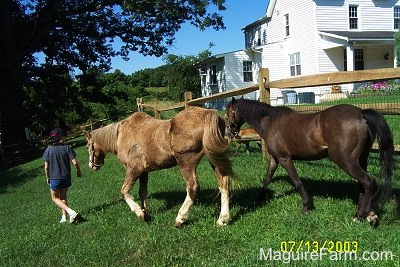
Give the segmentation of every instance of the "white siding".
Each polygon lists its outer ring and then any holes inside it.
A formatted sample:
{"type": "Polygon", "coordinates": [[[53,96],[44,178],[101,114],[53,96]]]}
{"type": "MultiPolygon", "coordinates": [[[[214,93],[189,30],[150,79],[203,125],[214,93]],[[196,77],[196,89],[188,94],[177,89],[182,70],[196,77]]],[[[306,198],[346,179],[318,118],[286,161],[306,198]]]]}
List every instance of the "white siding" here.
{"type": "Polygon", "coordinates": [[[316,21],[318,26],[318,30],[323,30],[345,31],[349,30],[348,15],[348,8],[349,4],[359,6],[359,30],[366,31],[381,31],[379,30],[387,31],[393,29],[393,5],[400,5],[400,1],[386,0],[346,0],[342,2],[333,0],[314,0],[316,7],[316,21]]]}
{"type": "Polygon", "coordinates": [[[270,76],[271,80],[280,79],[290,77],[289,58],[289,54],[300,52],[301,62],[301,71],[302,75],[312,74],[318,72],[317,42],[318,34],[317,36],[315,21],[315,7],[312,1],[297,1],[281,0],[276,2],[276,6],[268,23],[268,27],[267,34],[268,44],[263,47],[263,66],[270,68],[270,76]],[[290,33],[288,37],[285,36],[285,15],[289,13],[289,29],[290,33]]]}
{"type": "MultiPolygon", "coordinates": [[[[249,60],[253,62],[253,83],[257,83],[258,77],[258,71],[261,66],[269,68],[270,80],[277,80],[290,77],[289,55],[300,52],[301,68],[301,75],[306,75],[331,72],[344,70],[344,56],[343,52],[349,41],[346,37],[338,37],[334,35],[320,35],[318,31],[349,31],[349,23],[348,12],[349,4],[358,5],[358,31],[393,31],[393,6],[400,5],[400,0],[270,0],[267,13],[268,16],[245,28],[245,50],[225,54],[220,78],[225,86],[222,90],[230,90],[235,88],[248,86],[250,84],[243,82],[243,61],[249,60]],[[289,14],[289,24],[290,36],[285,35],[285,14],[289,14]],[[263,53],[252,52],[251,48],[263,53]]],[[[367,41],[358,41],[354,44],[354,48],[364,50],[364,69],[393,67],[395,59],[393,55],[394,51],[394,45],[386,42],[367,41]],[[385,53],[389,53],[389,60],[384,59],[385,53]]],[[[296,89],[297,92],[315,92],[317,102],[320,95],[330,91],[330,86],[296,89]]],[[[281,104],[282,96],[280,89],[271,88],[271,104],[281,104]]],[[[346,91],[346,86],[341,87],[346,91]]]]}
{"type": "Polygon", "coordinates": [[[348,30],[348,5],[345,4],[344,1],[326,0],[314,0],[316,7],[316,22],[318,30],[327,30],[344,31],[348,30]]]}

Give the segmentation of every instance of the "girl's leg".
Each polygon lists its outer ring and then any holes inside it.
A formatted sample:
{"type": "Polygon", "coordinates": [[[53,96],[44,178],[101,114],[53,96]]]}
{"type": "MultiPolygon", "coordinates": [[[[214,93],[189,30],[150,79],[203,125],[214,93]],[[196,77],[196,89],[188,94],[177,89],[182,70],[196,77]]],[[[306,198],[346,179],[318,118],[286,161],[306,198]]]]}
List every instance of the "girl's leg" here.
{"type": "MultiPolygon", "coordinates": [[[[67,199],[67,194],[68,188],[63,188],[59,190],[59,197],[63,203],[67,206],[68,206],[67,199]]],[[[62,214],[65,218],[66,214],[66,210],[62,209],[61,208],[62,212],[62,214]]]]}
{"type": "Polygon", "coordinates": [[[66,193],[67,189],[55,189],[57,190],[50,189],[51,193],[51,197],[53,202],[60,208],[63,210],[63,215],[65,211],[66,212],[70,215],[71,218],[75,218],[75,217],[77,213],[73,210],[68,207],[66,203],[66,193]],[[64,197],[63,195],[64,193],[64,197]]]}
{"type": "MultiPolygon", "coordinates": [[[[59,196],[59,197],[63,203],[64,202],[68,207],[67,198],[67,192],[68,188],[62,188],[64,189],[60,189],[59,196]]],[[[60,222],[66,222],[66,214],[67,214],[65,210],[63,209],[61,209],[62,213],[62,216],[60,222]]]]}

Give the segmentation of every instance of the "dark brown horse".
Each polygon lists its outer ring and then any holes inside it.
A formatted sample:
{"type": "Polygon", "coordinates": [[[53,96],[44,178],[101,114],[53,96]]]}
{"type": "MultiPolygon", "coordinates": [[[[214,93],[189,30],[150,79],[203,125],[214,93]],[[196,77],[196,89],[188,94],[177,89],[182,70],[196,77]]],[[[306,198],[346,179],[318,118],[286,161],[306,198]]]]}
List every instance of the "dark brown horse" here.
{"type": "Polygon", "coordinates": [[[137,112],[122,121],[109,125],[86,134],[87,146],[89,153],[89,167],[97,171],[104,163],[105,155],[109,152],[114,153],[126,169],[125,179],[121,190],[121,195],[134,213],[144,220],[147,212],[147,185],[149,172],[175,166],[179,166],[182,175],[186,184],[187,196],[176,217],[176,226],[179,226],[188,219],[188,211],[195,201],[199,188],[199,184],[196,172],[196,168],[202,157],[206,155],[215,172],[221,195],[221,210],[217,225],[225,225],[229,220],[229,185],[232,172],[231,163],[227,156],[228,144],[224,139],[225,121],[213,111],[197,107],[189,107],[170,120],[164,120],[156,119],[142,112],[137,112]],[[137,204],[129,193],[130,189],[138,178],[140,182],[139,193],[141,205],[137,204]]]}
{"type": "Polygon", "coordinates": [[[366,218],[373,225],[378,222],[377,209],[373,204],[372,200],[377,190],[374,178],[367,173],[367,161],[373,142],[377,138],[380,149],[380,158],[381,174],[385,179],[384,191],[386,196],[390,194],[391,188],[391,180],[393,172],[393,141],[391,132],[383,116],[374,110],[370,109],[363,110],[357,107],[349,105],[337,105],[320,112],[309,114],[300,114],[287,107],[273,107],[267,104],[256,101],[232,98],[227,108],[229,134],[236,136],[244,122],[249,123],[265,141],[270,158],[269,166],[263,182],[263,194],[265,194],[279,163],[285,168],[302,198],[304,212],[313,208],[312,201],[305,190],[293,163],[293,160],[316,160],[328,157],[348,174],[358,182],[361,190],[355,219],[366,218]]]}

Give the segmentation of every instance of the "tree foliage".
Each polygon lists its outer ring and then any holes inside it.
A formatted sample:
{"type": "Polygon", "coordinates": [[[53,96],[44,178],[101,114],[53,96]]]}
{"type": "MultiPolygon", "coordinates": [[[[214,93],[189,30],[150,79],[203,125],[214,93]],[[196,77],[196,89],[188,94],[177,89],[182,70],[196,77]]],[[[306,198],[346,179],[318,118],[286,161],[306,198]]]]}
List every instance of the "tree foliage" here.
{"type": "Polygon", "coordinates": [[[178,101],[182,101],[184,91],[191,91],[195,96],[200,97],[201,95],[201,88],[200,79],[198,74],[198,70],[197,65],[211,55],[210,50],[205,50],[197,56],[189,55],[191,56],[187,56],[167,55],[167,62],[168,66],[166,76],[168,86],[169,90],[169,95],[173,100],[178,101]]]}
{"type": "Polygon", "coordinates": [[[396,57],[397,60],[396,65],[398,68],[400,65],[400,60],[399,62],[400,58],[400,33],[398,30],[397,33],[396,31],[394,35],[395,41],[396,57]]]}
{"type": "MultiPolygon", "coordinates": [[[[30,100],[46,96],[50,106],[43,105],[42,110],[55,108],[56,103],[61,102],[63,108],[75,108],[84,111],[85,107],[75,107],[70,94],[64,84],[72,81],[63,80],[61,84],[55,80],[50,89],[47,81],[53,77],[52,66],[69,69],[77,68],[93,79],[92,70],[103,72],[108,70],[111,58],[117,56],[128,59],[130,51],[136,51],[144,55],[160,56],[166,53],[169,46],[173,43],[175,34],[184,22],[188,21],[202,30],[208,27],[218,30],[224,28],[222,17],[218,12],[225,9],[223,0],[132,0],[128,1],[118,0],[2,0],[0,4],[0,83],[0,114],[1,140],[3,144],[19,142],[23,133],[23,127],[37,115],[27,112],[27,108],[35,105],[30,100]],[[117,48],[113,45],[116,40],[121,40],[123,45],[117,48]],[[45,61],[39,63],[36,58],[39,52],[45,61]],[[54,100],[52,90],[59,89],[54,100]]],[[[86,87],[82,86],[77,92],[84,94],[72,97],[83,98],[92,90],[98,89],[94,84],[86,87]]],[[[61,119],[62,115],[57,115],[57,121],[61,119]]],[[[103,97],[101,92],[97,97],[103,97]]],[[[95,96],[98,92],[92,92],[95,96]]],[[[112,99],[106,99],[111,103],[112,99]]]]}

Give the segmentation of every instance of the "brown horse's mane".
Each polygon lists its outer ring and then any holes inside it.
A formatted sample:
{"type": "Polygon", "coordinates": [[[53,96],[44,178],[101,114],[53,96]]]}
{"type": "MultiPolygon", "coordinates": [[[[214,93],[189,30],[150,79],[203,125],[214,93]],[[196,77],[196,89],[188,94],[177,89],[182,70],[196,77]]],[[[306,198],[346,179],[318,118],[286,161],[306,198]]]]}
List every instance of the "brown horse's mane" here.
{"type": "Polygon", "coordinates": [[[235,105],[240,114],[252,120],[258,121],[264,117],[268,117],[270,121],[272,121],[278,118],[296,112],[288,107],[282,106],[274,107],[266,103],[261,102],[253,100],[243,99],[237,99],[235,105]]]}
{"type": "Polygon", "coordinates": [[[97,143],[101,144],[104,151],[116,151],[116,143],[118,131],[119,122],[117,122],[111,124],[95,130],[91,133],[92,137],[97,143]]]}

